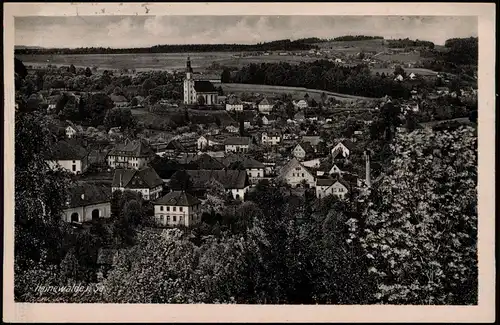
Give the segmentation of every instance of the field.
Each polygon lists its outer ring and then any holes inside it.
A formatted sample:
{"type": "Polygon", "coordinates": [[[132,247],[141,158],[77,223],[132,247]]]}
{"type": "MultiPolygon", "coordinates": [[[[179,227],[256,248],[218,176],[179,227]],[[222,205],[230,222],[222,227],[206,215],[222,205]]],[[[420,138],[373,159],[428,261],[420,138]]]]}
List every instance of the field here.
{"type": "Polygon", "coordinates": [[[225,94],[236,93],[234,94],[243,93],[255,93],[264,94],[268,96],[279,96],[280,94],[289,93],[295,98],[302,98],[307,93],[312,98],[319,101],[322,93],[326,93],[329,97],[333,97],[338,100],[348,101],[361,100],[373,100],[374,98],[355,96],[331,92],[314,89],[310,89],[299,87],[272,86],[268,85],[241,84],[233,83],[225,83],[221,85],[225,94]]]}
{"type": "Polygon", "coordinates": [[[102,54],[55,55],[16,55],[25,65],[37,66],[50,64],[58,66],[62,65],[67,66],[72,64],[77,67],[97,67],[100,69],[117,70],[127,68],[127,69],[146,70],[167,70],[171,71],[185,68],[186,58],[190,55],[192,63],[192,67],[196,70],[204,70],[214,62],[217,62],[222,65],[240,67],[252,63],[275,62],[283,61],[293,63],[298,63],[302,61],[313,61],[318,59],[313,57],[310,58],[306,57],[290,55],[283,56],[279,55],[237,57],[237,54],[229,52],[208,52],[204,53],[198,53],[138,54],[112,54],[108,55],[102,54]]]}
{"type": "Polygon", "coordinates": [[[327,49],[340,51],[347,52],[360,52],[361,50],[370,51],[375,51],[379,52],[384,51],[386,47],[383,40],[378,39],[376,40],[371,40],[349,41],[337,41],[318,43],[314,45],[316,45],[323,49],[327,49]]]}

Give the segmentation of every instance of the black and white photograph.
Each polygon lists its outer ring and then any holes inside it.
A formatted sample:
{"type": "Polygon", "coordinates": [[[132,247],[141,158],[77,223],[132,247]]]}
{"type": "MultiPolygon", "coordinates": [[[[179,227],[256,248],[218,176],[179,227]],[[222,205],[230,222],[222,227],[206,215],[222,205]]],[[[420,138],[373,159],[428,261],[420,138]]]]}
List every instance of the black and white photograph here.
{"type": "MultiPolygon", "coordinates": [[[[321,15],[269,14],[203,15],[155,13],[145,3],[137,14],[120,14],[118,2],[113,13],[94,5],[95,14],[14,16],[13,75],[5,74],[13,84],[12,123],[12,158],[12,231],[13,251],[13,298],[15,303],[101,304],[316,305],[479,306],[478,238],[479,222],[478,183],[479,93],[479,15],[369,15],[325,14],[321,15]]],[[[494,114],[494,107],[480,107],[484,110],[494,114]]],[[[481,220],[495,215],[481,212],[481,220]]],[[[493,169],[488,177],[493,187],[493,169]]]]}

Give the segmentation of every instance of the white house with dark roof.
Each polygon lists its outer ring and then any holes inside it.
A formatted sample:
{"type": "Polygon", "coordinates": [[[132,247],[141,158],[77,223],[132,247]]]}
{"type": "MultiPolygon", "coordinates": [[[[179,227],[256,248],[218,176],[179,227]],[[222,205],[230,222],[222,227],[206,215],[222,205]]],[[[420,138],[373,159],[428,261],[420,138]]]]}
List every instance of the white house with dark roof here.
{"type": "Polygon", "coordinates": [[[320,199],[330,195],[335,195],[344,200],[349,193],[351,189],[351,187],[349,183],[341,178],[318,178],[316,182],[316,197],[320,199]]]}
{"type": "Polygon", "coordinates": [[[122,96],[123,95],[112,94],[109,96],[112,101],[113,101],[114,106],[119,108],[123,107],[127,107],[129,106],[129,102],[126,97],[122,96]]]}
{"type": "Polygon", "coordinates": [[[89,152],[77,143],[69,140],[67,141],[58,141],[51,149],[50,153],[46,157],[46,161],[51,169],[56,169],[58,166],[74,174],[78,174],[84,172],[88,167],[88,158],[89,152]]]}
{"type": "Polygon", "coordinates": [[[266,131],[262,132],[261,139],[261,143],[264,145],[277,145],[281,142],[282,138],[281,134],[279,131],[275,130],[270,130],[272,131],[266,131]]]}
{"type": "Polygon", "coordinates": [[[172,191],[154,202],[154,216],[155,220],[159,225],[166,226],[182,226],[189,227],[198,224],[201,220],[201,201],[192,195],[184,191],[172,191]]]}
{"type": "Polygon", "coordinates": [[[252,139],[249,137],[229,137],[231,138],[227,138],[224,142],[225,150],[226,153],[233,152],[248,152],[251,147],[252,143],[252,139]]]}
{"type": "Polygon", "coordinates": [[[270,114],[273,108],[274,104],[269,99],[265,98],[258,103],[258,111],[263,114],[270,114]]]}
{"type": "Polygon", "coordinates": [[[229,111],[243,111],[243,103],[239,98],[235,97],[230,97],[232,98],[229,98],[226,104],[226,110],[229,111]]]}
{"type": "Polygon", "coordinates": [[[122,168],[139,169],[147,165],[150,160],[155,157],[155,152],[153,150],[145,141],[141,139],[142,140],[129,141],[118,145],[109,152],[107,156],[107,162],[110,167],[115,168],[122,168]]]}
{"type": "Polygon", "coordinates": [[[81,182],[70,187],[68,191],[68,195],[66,203],[63,209],[62,219],[67,222],[81,223],[99,219],[100,218],[111,218],[111,195],[109,187],[96,185],[91,183],[81,182]]]}
{"type": "Polygon", "coordinates": [[[192,190],[198,192],[203,192],[207,190],[211,182],[215,181],[220,183],[229,194],[230,192],[234,199],[243,201],[247,192],[248,192],[250,185],[249,178],[245,170],[185,170],[184,172],[189,176],[192,183],[192,190]]]}
{"type": "Polygon", "coordinates": [[[112,185],[112,192],[128,190],[141,193],[144,200],[155,200],[160,197],[163,186],[163,181],[153,168],[149,167],[146,167],[139,170],[131,169],[115,169],[112,185]]]}
{"type": "Polygon", "coordinates": [[[294,148],[292,152],[293,157],[294,157],[299,160],[304,160],[305,158],[310,156],[314,154],[314,149],[309,142],[299,142],[294,148]]]}
{"type": "Polygon", "coordinates": [[[307,187],[314,187],[316,183],[315,177],[313,173],[306,167],[300,163],[300,161],[293,157],[286,165],[281,168],[278,177],[280,179],[291,185],[293,187],[300,187],[304,182],[307,187]]]}
{"type": "Polygon", "coordinates": [[[242,155],[236,154],[230,154],[225,157],[222,160],[225,166],[227,167],[231,166],[231,164],[236,162],[240,162],[242,166],[246,171],[250,181],[253,183],[255,183],[262,179],[263,179],[266,166],[262,163],[250,157],[242,155]]]}
{"type": "Polygon", "coordinates": [[[336,146],[334,146],[331,150],[332,157],[335,159],[344,158],[348,158],[350,154],[351,154],[354,147],[354,144],[349,140],[343,140],[339,142],[338,142],[336,146]]]}

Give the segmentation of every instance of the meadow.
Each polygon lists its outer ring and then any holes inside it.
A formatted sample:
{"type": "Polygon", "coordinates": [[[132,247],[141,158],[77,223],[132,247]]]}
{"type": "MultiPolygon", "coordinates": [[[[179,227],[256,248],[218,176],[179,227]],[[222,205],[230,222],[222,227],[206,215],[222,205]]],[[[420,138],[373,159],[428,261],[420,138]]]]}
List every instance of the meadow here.
{"type": "Polygon", "coordinates": [[[228,52],[206,52],[202,53],[162,53],[140,54],[87,54],[65,55],[16,55],[26,66],[44,66],[49,64],[57,66],[68,66],[72,64],[76,67],[96,67],[100,70],[109,69],[107,70],[135,69],[136,71],[147,70],[166,70],[170,71],[184,69],[186,63],[186,59],[189,55],[192,62],[192,66],[196,71],[205,70],[214,62],[227,66],[241,67],[251,63],[277,62],[281,61],[293,63],[298,63],[302,61],[313,61],[318,59],[314,57],[311,58],[291,55],[281,56],[282,55],[252,56],[238,57],[239,54],[228,52]]]}
{"type": "Polygon", "coordinates": [[[329,97],[333,97],[338,100],[344,101],[367,100],[375,100],[372,98],[343,94],[315,89],[311,89],[300,87],[275,86],[269,85],[243,84],[235,83],[223,83],[221,86],[225,94],[256,93],[263,94],[271,97],[283,94],[291,94],[293,97],[298,99],[303,98],[306,93],[312,98],[319,101],[323,92],[327,94],[329,97]]]}

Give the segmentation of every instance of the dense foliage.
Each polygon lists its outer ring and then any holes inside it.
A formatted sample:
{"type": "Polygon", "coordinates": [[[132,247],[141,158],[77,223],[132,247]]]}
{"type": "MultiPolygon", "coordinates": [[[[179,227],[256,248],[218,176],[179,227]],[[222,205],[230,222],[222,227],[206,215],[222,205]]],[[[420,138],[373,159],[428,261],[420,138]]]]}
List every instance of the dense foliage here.
{"type": "Polygon", "coordinates": [[[358,65],[353,67],[343,66],[327,60],[319,60],[312,62],[301,62],[300,64],[294,65],[285,62],[273,63],[250,64],[242,68],[233,75],[231,75],[231,82],[237,83],[258,84],[303,87],[324,90],[346,94],[370,97],[381,97],[388,95],[394,98],[409,98],[412,84],[404,82],[395,81],[392,77],[383,75],[372,75],[368,66],[362,65],[358,65]]]}
{"type": "Polygon", "coordinates": [[[421,40],[411,40],[408,38],[404,38],[406,39],[395,39],[387,40],[388,46],[391,48],[412,48],[419,47],[433,49],[435,45],[434,44],[433,42],[421,40]]]}
{"type": "Polygon", "coordinates": [[[345,35],[347,36],[342,36],[333,38],[333,41],[353,41],[370,40],[381,39],[381,40],[385,39],[381,36],[375,36],[357,35],[345,35]]]}
{"type": "Polygon", "coordinates": [[[267,51],[290,50],[307,50],[317,48],[306,39],[293,41],[287,39],[248,45],[246,44],[199,44],[165,45],[159,45],[143,48],[126,48],[122,49],[97,47],[83,48],[77,48],[73,49],[67,48],[19,48],[15,50],[15,54],[100,54],[153,53],[181,53],[204,52],[230,52],[253,51],[267,51]]]}

